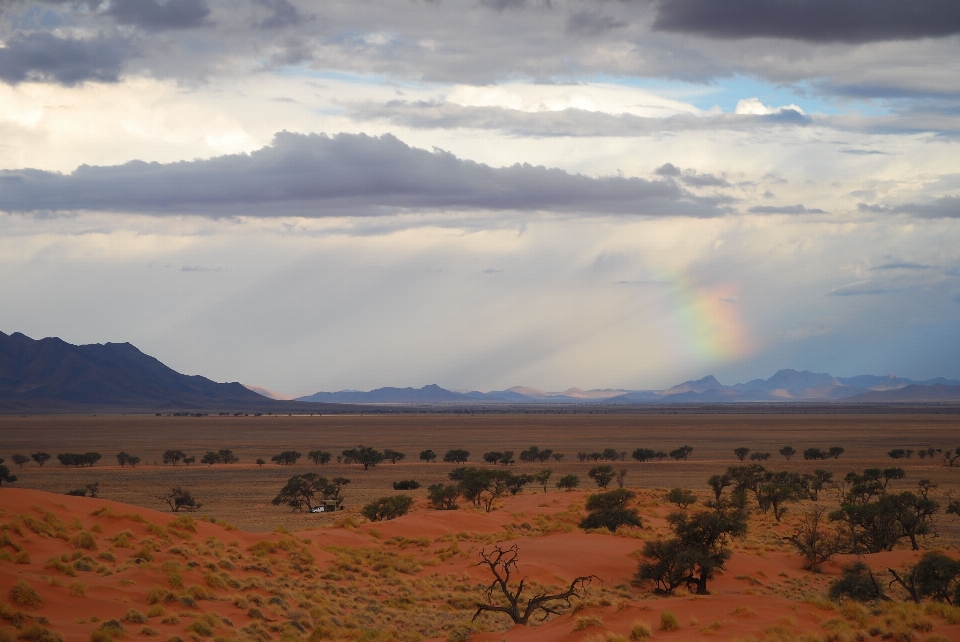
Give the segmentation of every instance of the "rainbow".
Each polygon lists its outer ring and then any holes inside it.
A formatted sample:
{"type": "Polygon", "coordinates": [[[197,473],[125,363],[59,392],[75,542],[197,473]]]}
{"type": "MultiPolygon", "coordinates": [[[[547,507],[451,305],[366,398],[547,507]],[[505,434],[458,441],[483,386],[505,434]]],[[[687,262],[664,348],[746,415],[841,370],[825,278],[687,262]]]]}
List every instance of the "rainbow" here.
{"type": "Polygon", "coordinates": [[[669,274],[660,279],[664,317],[662,321],[665,337],[671,343],[675,355],[705,365],[734,361],[750,355],[755,351],[755,347],[749,339],[738,302],[738,287],[729,283],[705,289],[693,286],[685,276],[680,274],[669,274]]]}

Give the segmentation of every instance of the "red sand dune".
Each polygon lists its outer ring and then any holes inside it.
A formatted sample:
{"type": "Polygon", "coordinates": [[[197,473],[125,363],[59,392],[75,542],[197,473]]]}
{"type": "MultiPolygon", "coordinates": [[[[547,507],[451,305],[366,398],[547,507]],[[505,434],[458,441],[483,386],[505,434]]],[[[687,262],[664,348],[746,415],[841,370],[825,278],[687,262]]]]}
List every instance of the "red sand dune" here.
{"type": "MultiPolygon", "coordinates": [[[[518,544],[521,575],[543,584],[565,586],[576,576],[597,575],[604,581],[606,600],[534,627],[516,626],[506,631],[476,634],[479,641],[529,642],[588,639],[609,633],[626,635],[636,621],[647,622],[656,638],[675,640],[763,639],[783,630],[782,641],[804,634],[825,639],[824,622],[841,617],[830,605],[783,598],[785,590],[820,591],[848,558],[841,557],[817,577],[803,570],[799,556],[781,550],[738,551],[710,587],[713,595],[659,598],[629,585],[644,539],[581,531],[567,526],[577,515],[567,509],[583,502],[584,493],[525,494],[508,499],[500,509],[488,514],[474,510],[432,511],[420,502],[410,514],[395,520],[345,528],[325,528],[295,533],[252,534],[197,520],[190,531],[168,527],[177,516],[105,500],[55,495],[38,491],[4,488],[0,490],[0,528],[9,540],[0,550],[28,552],[29,563],[0,562],[0,598],[8,602],[11,588],[22,579],[44,600],[40,606],[23,609],[29,618],[42,617],[45,626],[71,640],[87,640],[98,625],[90,617],[121,619],[131,608],[148,611],[147,593],[156,587],[172,588],[163,562],[178,562],[185,587],[205,585],[205,571],[222,557],[210,554],[214,549],[233,551],[236,562],[229,575],[239,581],[266,574],[250,567],[271,563],[290,569],[295,558],[282,548],[260,557],[251,549],[264,542],[287,543],[310,553],[320,577],[340,559],[325,547],[393,550],[419,560],[423,569],[408,571],[412,577],[448,575],[468,584],[489,583],[489,572],[476,564],[479,549],[518,544]],[[98,560],[110,573],[80,572],[72,578],[50,566],[55,557],[85,555],[95,559],[109,550],[114,561],[98,560]],[[663,610],[673,611],[682,626],[672,633],[656,630],[663,610]],[[88,532],[95,539],[96,551],[76,547],[75,536],[88,532]],[[459,554],[437,562],[438,551],[450,547],[460,533],[459,554]],[[142,546],[151,539],[160,546],[139,561],[142,546]],[[84,597],[70,595],[73,582],[85,583],[84,597]],[[119,546],[114,539],[129,530],[131,543],[119,546]],[[52,536],[42,534],[42,523],[61,530],[52,536]],[[421,543],[398,550],[403,538],[421,543]],[[593,625],[577,628],[591,616],[598,618],[593,625]],[[194,568],[185,568],[192,561],[201,562],[194,568]]],[[[202,601],[202,612],[215,613],[238,629],[253,622],[247,609],[231,602],[235,594],[271,596],[266,588],[237,590],[212,586],[216,598],[202,601]]],[[[918,552],[899,550],[866,557],[877,571],[917,559],[918,552]]],[[[163,639],[175,635],[187,639],[189,619],[166,625],[156,616],[147,623],[163,639]]],[[[935,618],[919,640],[934,634],[960,641],[960,627],[935,618]]],[[[664,520],[645,517],[648,526],[639,533],[648,538],[664,532],[664,520]]],[[[468,603],[456,617],[468,621],[473,612],[468,603]]],[[[129,624],[127,633],[138,634],[141,624],[129,624]]],[[[435,608],[450,609],[442,599],[435,608]]],[[[171,613],[184,609],[177,602],[171,613]]]]}

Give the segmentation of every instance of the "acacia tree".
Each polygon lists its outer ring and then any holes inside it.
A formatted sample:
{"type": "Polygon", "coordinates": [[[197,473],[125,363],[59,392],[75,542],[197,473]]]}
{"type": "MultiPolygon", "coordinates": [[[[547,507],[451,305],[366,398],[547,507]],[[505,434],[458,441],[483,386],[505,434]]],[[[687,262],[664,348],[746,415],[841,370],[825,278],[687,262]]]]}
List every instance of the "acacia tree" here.
{"type": "Polygon", "coordinates": [[[593,479],[599,488],[606,489],[614,478],[616,474],[613,467],[609,465],[602,465],[591,468],[588,473],[588,476],[593,479]]]}
{"type": "Polygon", "coordinates": [[[173,513],[182,510],[192,511],[200,508],[202,504],[196,501],[189,491],[179,486],[175,486],[166,494],[158,498],[167,503],[173,513]]]}
{"type": "Polygon", "coordinates": [[[12,483],[16,482],[18,478],[14,475],[11,475],[9,470],[3,463],[4,459],[0,457],[0,485],[1,487],[3,482],[12,483]]]}
{"type": "Polygon", "coordinates": [[[172,449],[164,451],[162,458],[162,462],[165,464],[171,464],[175,466],[182,460],[186,459],[185,453],[181,450],[172,449]]]}
{"type": "Polygon", "coordinates": [[[533,481],[533,477],[526,475],[516,475],[507,470],[483,469],[472,467],[464,467],[455,469],[449,473],[449,479],[457,482],[461,493],[465,499],[472,502],[476,506],[483,506],[486,512],[492,511],[493,503],[498,499],[505,496],[509,493],[516,494],[524,485],[533,481]]]}
{"type": "Polygon", "coordinates": [[[587,586],[599,578],[594,575],[576,577],[570,584],[566,591],[550,594],[541,589],[522,606],[523,592],[526,587],[526,578],[522,578],[515,590],[509,586],[513,574],[519,574],[517,560],[519,550],[516,543],[506,550],[498,545],[489,553],[484,549],[480,551],[478,566],[486,566],[495,578],[485,592],[490,603],[477,603],[477,610],[473,617],[473,621],[484,612],[504,613],[511,617],[515,624],[527,625],[532,615],[542,612],[541,622],[551,615],[559,615],[561,605],[554,603],[562,602],[569,607],[573,598],[583,598],[587,586]]]}
{"type": "Polygon", "coordinates": [[[403,453],[395,450],[389,449],[385,449],[383,453],[385,459],[390,461],[393,465],[404,459],[406,455],[403,453]]]}
{"type": "Polygon", "coordinates": [[[31,454],[31,458],[41,467],[53,456],[49,455],[51,454],[41,451],[31,454]]]}
{"type": "Polygon", "coordinates": [[[329,480],[313,472],[291,477],[275,498],[270,502],[274,505],[286,504],[296,511],[311,511],[314,507],[317,500],[334,500],[337,508],[341,507],[344,498],[342,492],[343,486],[350,483],[349,479],[339,477],[329,480]]]}
{"type": "Polygon", "coordinates": [[[443,458],[443,462],[458,463],[465,463],[468,459],[470,454],[469,451],[462,449],[449,449],[443,458]]]}
{"type": "Polygon", "coordinates": [[[685,509],[689,506],[697,502],[697,498],[695,494],[689,490],[678,487],[672,489],[665,495],[664,499],[669,502],[677,505],[678,508],[685,509]]]}
{"type": "Polygon", "coordinates": [[[713,505],[714,510],[701,512],[691,515],[684,512],[675,512],[668,516],[668,521],[673,525],[674,537],[667,540],[660,538],[648,541],[642,552],[647,561],[640,563],[635,579],[639,583],[653,583],[656,592],[670,594],[681,584],[700,595],[708,594],[707,581],[713,578],[717,572],[724,569],[724,564],[732,554],[728,544],[731,539],[744,537],[747,530],[747,520],[741,506],[719,502],[713,505]]]}
{"type": "Polygon", "coordinates": [[[330,461],[331,457],[331,453],[320,450],[312,450],[308,452],[308,458],[316,465],[324,465],[330,461]]]}
{"type": "Polygon", "coordinates": [[[778,452],[789,461],[792,456],[797,452],[793,447],[788,445],[781,448],[778,452]]]}
{"type": "Polygon", "coordinates": [[[437,510],[455,510],[459,508],[457,501],[461,494],[461,491],[458,485],[446,485],[442,483],[432,484],[428,489],[428,498],[433,508],[437,510]]]}
{"type": "Polygon", "coordinates": [[[24,455],[20,454],[15,454],[11,456],[12,462],[16,465],[22,470],[23,465],[30,461],[30,458],[24,455]]]}
{"type": "Polygon", "coordinates": [[[272,457],[271,460],[279,465],[294,465],[301,456],[301,453],[292,450],[290,451],[284,451],[272,457]]]}
{"type": "Polygon", "coordinates": [[[383,462],[386,458],[385,454],[371,447],[363,446],[361,443],[357,448],[345,450],[342,453],[345,464],[356,463],[363,465],[364,471],[383,462]]]}
{"type": "Polygon", "coordinates": [[[693,447],[688,445],[684,445],[670,452],[669,456],[675,460],[687,460],[692,453],[694,449],[693,447]]]}
{"type": "Polygon", "coordinates": [[[734,449],[734,453],[736,457],[739,461],[744,461],[749,453],[750,449],[746,447],[739,447],[734,449]]]}
{"type": "Polygon", "coordinates": [[[627,489],[619,488],[614,490],[590,495],[587,500],[586,507],[589,513],[580,523],[580,527],[584,529],[605,528],[614,533],[620,526],[632,526],[641,527],[642,525],[637,509],[628,507],[629,502],[636,497],[636,493],[627,489]]]}
{"type": "Polygon", "coordinates": [[[708,484],[714,492],[716,501],[720,501],[723,490],[733,484],[733,478],[728,474],[723,474],[721,475],[714,475],[709,478],[708,484]]]}
{"type": "Polygon", "coordinates": [[[384,521],[394,519],[406,514],[413,504],[413,498],[408,495],[393,495],[395,496],[382,497],[367,505],[361,511],[364,517],[371,521],[384,521]]]}
{"type": "Polygon", "coordinates": [[[552,474],[552,469],[543,469],[533,475],[533,480],[542,486],[545,494],[547,491],[547,485],[552,474]]]}
{"type": "Polygon", "coordinates": [[[420,460],[432,463],[437,459],[437,455],[432,449],[427,449],[419,453],[419,458],[420,460]]]}

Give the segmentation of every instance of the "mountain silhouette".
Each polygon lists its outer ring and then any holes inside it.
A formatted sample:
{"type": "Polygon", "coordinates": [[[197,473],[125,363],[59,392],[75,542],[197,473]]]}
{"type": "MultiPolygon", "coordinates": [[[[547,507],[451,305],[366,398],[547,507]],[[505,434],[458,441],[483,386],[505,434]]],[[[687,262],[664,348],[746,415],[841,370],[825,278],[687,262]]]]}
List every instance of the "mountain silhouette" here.
{"type": "Polygon", "coordinates": [[[33,339],[21,333],[6,334],[0,331],[0,412],[56,412],[130,409],[141,410],[262,409],[280,403],[266,398],[237,383],[218,383],[204,377],[182,375],[128,343],[73,345],[58,338],[33,339]]]}

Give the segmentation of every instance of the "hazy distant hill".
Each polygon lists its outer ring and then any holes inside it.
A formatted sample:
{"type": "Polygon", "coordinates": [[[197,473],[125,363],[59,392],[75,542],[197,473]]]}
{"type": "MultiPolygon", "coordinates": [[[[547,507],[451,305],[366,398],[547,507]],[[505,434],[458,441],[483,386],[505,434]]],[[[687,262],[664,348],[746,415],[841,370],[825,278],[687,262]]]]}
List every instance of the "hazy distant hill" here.
{"type": "Polygon", "coordinates": [[[218,383],[201,376],[187,376],[177,372],[128,343],[73,345],[56,338],[35,340],[20,333],[7,334],[0,332],[0,412],[85,412],[114,409],[159,411],[166,410],[209,409],[213,410],[273,408],[280,403],[266,398],[237,383],[218,383]]]}
{"type": "Polygon", "coordinates": [[[866,392],[850,398],[847,401],[868,403],[905,402],[951,402],[960,401],[960,385],[947,385],[938,383],[930,385],[911,384],[901,388],[887,390],[866,392]]]}
{"type": "Polygon", "coordinates": [[[665,403],[708,403],[848,400],[852,402],[882,403],[886,402],[960,400],[960,382],[941,378],[920,382],[889,376],[885,377],[868,375],[846,378],[836,378],[829,374],[783,369],[768,379],[758,379],[728,386],[722,384],[712,375],[682,383],[663,390],[628,391],[611,389],[593,390],[568,389],[562,392],[546,392],[535,388],[519,386],[500,391],[480,392],[454,392],[432,384],[419,389],[386,387],[367,392],[359,391],[320,392],[297,400],[352,404],[438,404],[470,402],[516,404],[566,404],[603,403],[626,404],[665,403]]]}
{"type": "Polygon", "coordinates": [[[468,396],[441,388],[434,384],[417,389],[410,387],[405,388],[385,387],[367,392],[357,391],[320,392],[307,396],[298,398],[296,401],[361,404],[367,403],[374,404],[428,404],[473,401],[468,396]]]}

